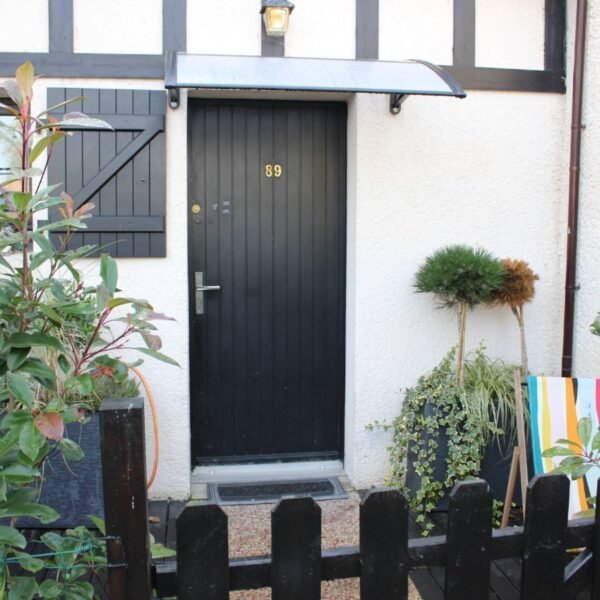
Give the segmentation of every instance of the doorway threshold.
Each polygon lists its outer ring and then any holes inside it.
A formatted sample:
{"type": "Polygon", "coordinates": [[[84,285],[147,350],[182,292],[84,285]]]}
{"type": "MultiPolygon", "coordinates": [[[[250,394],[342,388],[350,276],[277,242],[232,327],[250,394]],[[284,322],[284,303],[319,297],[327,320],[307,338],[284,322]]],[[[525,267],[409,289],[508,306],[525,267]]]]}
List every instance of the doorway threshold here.
{"type": "Polygon", "coordinates": [[[278,462],[274,463],[199,466],[192,470],[191,480],[192,484],[223,483],[237,483],[275,481],[285,481],[307,479],[317,479],[344,476],[343,462],[339,460],[325,461],[278,462]]]}

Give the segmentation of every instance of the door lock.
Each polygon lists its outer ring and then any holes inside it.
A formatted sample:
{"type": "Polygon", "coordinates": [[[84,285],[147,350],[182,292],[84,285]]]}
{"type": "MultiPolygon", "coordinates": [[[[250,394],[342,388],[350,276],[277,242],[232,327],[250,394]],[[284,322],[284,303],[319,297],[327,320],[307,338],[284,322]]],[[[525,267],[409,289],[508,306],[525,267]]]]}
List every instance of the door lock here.
{"type": "Polygon", "coordinates": [[[199,214],[201,211],[201,207],[198,203],[194,203],[191,207],[191,210],[193,214],[199,214]]]}
{"type": "Polygon", "coordinates": [[[195,272],[195,296],[196,314],[200,315],[204,314],[204,293],[214,291],[221,291],[221,285],[204,285],[203,272],[195,272]]]}

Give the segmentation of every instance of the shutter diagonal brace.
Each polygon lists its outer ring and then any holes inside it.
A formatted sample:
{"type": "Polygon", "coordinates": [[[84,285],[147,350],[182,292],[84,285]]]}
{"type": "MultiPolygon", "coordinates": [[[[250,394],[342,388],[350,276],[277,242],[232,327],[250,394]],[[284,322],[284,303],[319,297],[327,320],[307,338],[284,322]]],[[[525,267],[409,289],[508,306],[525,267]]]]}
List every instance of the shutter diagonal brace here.
{"type": "MultiPolygon", "coordinates": [[[[77,209],[85,204],[113,177],[147,145],[160,133],[164,132],[164,116],[155,117],[138,117],[133,122],[137,122],[141,125],[136,127],[131,126],[120,128],[115,119],[111,119],[117,126],[114,130],[118,132],[127,131],[141,131],[142,133],[135,138],[117,155],[112,159],[80,190],[73,197],[77,209]]],[[[89,129],[76,129],[80,131],[89,131],[89,129]]],[[[65,130],[75,131],[75,129],[65,128],[65,130]]],[[[128,116],[127,121],[132,122],[128,116]]],[[[99,114],[97,118],[103,118],[99,114]]]]}

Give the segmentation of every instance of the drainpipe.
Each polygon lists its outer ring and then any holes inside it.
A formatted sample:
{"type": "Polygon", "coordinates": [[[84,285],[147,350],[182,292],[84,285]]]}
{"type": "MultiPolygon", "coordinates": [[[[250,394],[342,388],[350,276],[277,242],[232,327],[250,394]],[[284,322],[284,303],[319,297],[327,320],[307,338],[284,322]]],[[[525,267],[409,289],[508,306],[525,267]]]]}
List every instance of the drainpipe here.
{"type": "Polygon", "coordinates": [[[587,13],[587,0],[578,0],[576,22],[572,109],[570,164],[566,270],[562,370],[562,377],[570,377],[572,372],[575,304],[576,278],[577,236],[580,177],[583,90],[586,29],[587,13]]]}

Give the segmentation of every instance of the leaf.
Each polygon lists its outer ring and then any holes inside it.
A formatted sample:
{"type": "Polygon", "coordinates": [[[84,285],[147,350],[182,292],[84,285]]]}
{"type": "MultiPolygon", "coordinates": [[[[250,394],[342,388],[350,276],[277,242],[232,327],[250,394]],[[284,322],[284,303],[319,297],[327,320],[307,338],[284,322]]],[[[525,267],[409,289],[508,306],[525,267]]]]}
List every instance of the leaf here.
{"type": "Polygon", "coordinates": [[[177,553],[175,550],[165,547],[163,544],[155,543],[151,545],[151,553],[152,559],[158,559],[175,557],[177,553]]]}
{"type": "Polygon", "coordinates": [[[19,430],[17,427],[13,427],[0,437],[0,456],[4,455],[10,450],[15,447],[18,442],[19,438],[19,430]]]}
{"type": "Polygon", "coordinates": [[[144,331],[140,331],[139,333],[144,340],[148,347],[153,350],[160,350],[162,346],[162,342],[160,337],[158,335],[154,335],[144,331]]]}
{"type": "Polygon", "coordinates": [[[6,343],[9,346],[20,348],[35,347],[47,347],[52,348],[61,352],[66,353],[65,349],[58,339],[49,335],[38,333],[29,334],[25,333],[13,333],[8,339],[6,343]]]}
{"type": "Polygon", "coordinates": [[[61,440],[64,435],[64,423],[62,417],[59,413],[47,412],[37,415],[34,419],[34,424],[39,431],[48,439],[56,441],[61,440]]]}
{"type": "Polygon", "coordinates": [[[50,579],[46,579],[41,585],[40,583],[39,592],[43,599],[50,599],[59,598],[62,593],[64,588],[63,584],[62,584],[50,579]]]}
{"type": "Polygon", "coordinates": [[[70,362],[65,355],[61,354],[58,358],[58,364],[62,372],[67,376],[71,369],[71,364],[70,362]]]}
{"type": "Polygon", "coordinates": [[[83,373],[83,374],[70,378],[65,381],[65,389],[71,390],[75,390],[83,395],[88,395],[92,393],[94,389],[94,383],[93,379],[89,373],[83,373]]]}
{"type": "Polygon", "coordinates": [[[16,70],[15,78],[23,99],[31,99],[33,85],[35,78],[34,65],[29,61],[27,61],[20,65],[16,70]]]}
{"type": "Polygon", "coordinates": [[[26,211],[29,203],[31,199],[31,193],[25,192],[14,192],[11,196],[14,206],[22,213],[26,211]]]}
{"type": "Polygon", "coordinates": [[[12,577],[10,581],[10,590],[8,596],[8,600],[32,600],[38,592],[38,585],[34,577],[12,577]]]}
{"type": "Polygon", "coordinates": [[[88,117],[82,113],[66,113],[56,125],[66,129],[71,128],[77,128],[81,127],[94,129],[115,130],[110,124],[103,120],[95,118],[88,117]]]}
{"type": "Polygon", "coordinates": [[[567,448],[555,446],[551,448],[547,449],[542,452],[542,456],[545,458],[551,458],[559,456],[571,456],[575,454],[574,450],[567,448]]]}
{"type": "Polygon", "coordinates": [[[12,546],[23,549],[27,546],[27,542],[25,538],[16,528],[0,525],[0,544],[4,544],[12,546]]]}
{"type": "Polygon", "coordinates": [[[61,139],[65,137],[65,133],[60,131],[56,131],[49,134],[44,137],[38,141],[32,149],[29,155],[30,165],[45,151],[47,147],[57,142],[61,139]]]}
{"type": "Polygon", "coordinates": [[[591,418],[587,417],[579,419],[577,428],[580,439],[584,448],[588,446],[591,437],[592,427],[591,418]]]}
{"type": "Polygon", "coordinates": [[[116,290],[118,275],[118,270],[116,261],[110,256],[105,254],[101,256],[100,265],[100,275],[104,284],[111,294],[115,294],[116,290]]]}
{"type": "Polygon", "coordinates": [[[59,441],[58,445],[61,452],[66,461],[71,462],[78,462],[84,457],[84,453],[80,446],[72,440],[64,438],[59,441]]]}
{"type": "Polygon", "coordinates": [[[15,80],[6,80],[2,82],[1,81],[0,85],[13,101],[18,105],[22,104],[23,99],[18,85],[15,80]]]}
{"type": "Polygon", "coordinates": [[[21,464],[13,464],[6,467],[1,471],[6,481],[15,484],[23,484],[30,483],[40,475],[39,471],[35,468],[21,464]]]}
{"type": "Polygon", "coordinates": [[[600,428],[597,433],[595,435],[592,441],[592,450],[595,451],[599,451],[600,449],[600,428]]]}
{"type": "Polygon", "coordinates": [[[27,358],[30,352],[30,348],[11,348],[9,352],[6,360],[8,369],[11,371],[15,371],[21,367],[27,358]]]}
{"type": "Polygon", "coordinates": [[[53,322],[60,325],[64,322],[60,316],[55,309],[50,306],[41,304],[37,308],[44,314],[53,322]]]}
{"type": "Polygon", "coordinates": [[[161,353],[150,348],[137,347],[135,348],[131,348],[152,357],[165,363],[180,367],[179,363],[178,363],[173,359],[161,353]]]}
{"type": "Polygon", "coordinates": [[[21,374],[10,372],[7,375],[8,388],[11,394],[16,401],[29,407],[32,407],[34,400],[32,391],[27,380],[21,374]]]}
{"type": "Polygon", "coordinates": [[[29,572],[36,573],[43,569],[45,565],[44,561],[38,558],[33,557],[28,554],[24,553],[16,553],[16,556],[21,567],[29,572]]]}
{"type": "Polygon", "coordinates": [[[8,488],[6,479],[2,476],[0,476],[0,503],[2,503],[6,501],[8,488]]]}
{"type": "Polygon", "coordinates": [[[132,300],[127,298],[114,298],[106,302],[106,307],[110,309],[112,309],[123,305],[132,303],[132,300]]]}
{"type": "Polygon", "coordinates": [[[33,421],[31,421],[22,425],[19,437],[19,447],[24,454],[34,460],[38,456],[40,448],[44,445],[45,439],[34,425],[33,421]]]}
{"type": "Polygon", "coordinates": [[[48,389],[55,389],[56,374],[38,358],[29,358],[20,366],[19,371],[25,372],[29,374],[41,384],[48,389]]]}
{"type": "Polygon", "coordinates": [[[94,515],[88,515],[88,517],[94,524],[97,528],[101,534],[102,536],[106,536],[106,527],[105,520],[98,516],[94,515]]]}
{"type": "Polygon", "coordinates": [[[168,316],[163,313],[153,313],[155,312],[148,314],[144,319],[150,321],[153,320],[177,321],[173,318],[168,316]]]}

